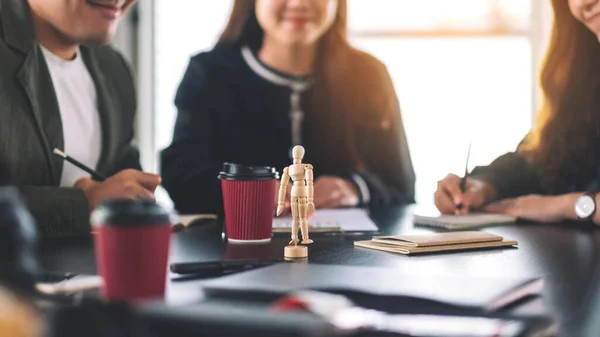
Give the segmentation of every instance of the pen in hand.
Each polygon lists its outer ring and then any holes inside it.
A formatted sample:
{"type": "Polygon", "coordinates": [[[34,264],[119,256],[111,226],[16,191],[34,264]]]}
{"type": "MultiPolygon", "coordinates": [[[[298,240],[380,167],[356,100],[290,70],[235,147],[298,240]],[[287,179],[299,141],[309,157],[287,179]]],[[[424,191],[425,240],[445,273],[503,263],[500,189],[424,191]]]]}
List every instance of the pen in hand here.
{"type": "Polygon", "coordinates": [[[72,158],[62,151],[56,148],[54,148],[53,153],[86,172],[90,174],[94,180],[99,181],[103,181],[107,179],[103,175],[87,166],[80,162],[72,158]]]}
{"type": "MultiPolygon", "coordinates": [[[[464,175],[461,179],[459,187],[460,187],[461,193],[465,193],[467,188],[468,170],[469,161],[471,149],[471,142],[469,145],[466,162],[465,167],[465,171],[464,175]]],[[[461,203],[457,204],[455,213],[458,215],[462,209],[463,206],[461,201],[461,203]]]]}

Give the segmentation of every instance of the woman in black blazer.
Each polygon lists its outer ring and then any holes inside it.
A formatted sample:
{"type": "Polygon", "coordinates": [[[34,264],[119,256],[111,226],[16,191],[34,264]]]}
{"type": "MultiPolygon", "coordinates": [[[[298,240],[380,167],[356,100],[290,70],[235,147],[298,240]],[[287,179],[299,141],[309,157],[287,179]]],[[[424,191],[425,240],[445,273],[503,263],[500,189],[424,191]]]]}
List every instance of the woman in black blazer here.
{"type": "Polygon", "coordinates": [[[488,166],[476,168],[469,176],[466,192],[462,193],[459,187],[460,178],[452,174],[440,181],[435,196],[435,203],[442,213],[456,213],[458,205],[462,205],[462,213],[480,210],[513,215],[523,219],[542,222],[554,222],[579,219],[600,224],[600,212],[595,212],[600,186],[600,42],[600,1],[552,0],[555,18],[551,41],[541,76],[541,82],[545,100],[535,128],[522,142],[516,151],[501,156],[488,166]]]}
{"type": "Polygon", "coordinates": [[[175,102],[178,112],[172,144],[162,152],[161,161],[163,183],[180,213],[222,212],[222,199],[218,174],[224,162],[273,166],[279,171],[291,163],[290,152],[294,145],[303,145],[306,150],[305,162],[315,167],[315,208],[328,208],[414,203],[415,178],[396,94],[390,77],[384,65],[371,56],[351,47],[346,36],[346,0],[266,1],[237,0],[234,5],[230,20],[214,49],[192,57],[176,96],[175,102]]]}

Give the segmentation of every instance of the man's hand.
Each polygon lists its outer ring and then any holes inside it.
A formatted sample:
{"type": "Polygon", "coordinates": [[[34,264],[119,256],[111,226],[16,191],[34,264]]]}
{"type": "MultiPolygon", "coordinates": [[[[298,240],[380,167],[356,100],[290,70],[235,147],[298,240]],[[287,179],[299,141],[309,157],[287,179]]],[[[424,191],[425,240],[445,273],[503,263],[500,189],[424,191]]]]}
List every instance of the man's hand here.
{"type": "Polygon", "coordinates": [[[328,208],[351,207],[357,206],[359,202],[359,193],[354,183],[348,180],[332,176],[321,176],[314,182],[314,204],[313,208],[328,208]]]}
{"type": "Polygon", "coordinates": [[[102,182],[96,182],[88,178],[83,178],[76,182],[75,187],[81,188],[84,192],[88,200],[91,209],[96,208],[99,204],[105,200],[114,199],[146,199],[155,200],[154,193],[161,181],[160,176],[142,172],[136,170],[128,169],[120,172],[102,182]]]}

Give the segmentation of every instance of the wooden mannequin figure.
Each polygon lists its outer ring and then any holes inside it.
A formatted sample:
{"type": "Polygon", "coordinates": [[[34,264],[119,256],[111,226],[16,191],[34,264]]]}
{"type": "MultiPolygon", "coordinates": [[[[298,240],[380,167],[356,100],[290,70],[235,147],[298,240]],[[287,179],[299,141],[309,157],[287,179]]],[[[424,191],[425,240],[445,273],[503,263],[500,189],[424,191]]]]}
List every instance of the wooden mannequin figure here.
{"type": "Polygon", "coordinates": [[[292,151],[293,157],[293,164],[284,168],[278,196],[277,216],[283,212],[287,188],[290,178],[292,179],[293,183],[291,190],[291,200],[292,222],[291,241],[284,251],[286,257],[299,258],[308,256],[306,246],[298,246],[298,229],[300,228],[302,235],[302,244],[309,244],[313,242],[309,237],[309,232],[307,218],[313,214],[315,210],[313,200],[314,196],[313,173],[313,165],[301,163],[306,150],[301,146],[295,146],[292,151]]]}

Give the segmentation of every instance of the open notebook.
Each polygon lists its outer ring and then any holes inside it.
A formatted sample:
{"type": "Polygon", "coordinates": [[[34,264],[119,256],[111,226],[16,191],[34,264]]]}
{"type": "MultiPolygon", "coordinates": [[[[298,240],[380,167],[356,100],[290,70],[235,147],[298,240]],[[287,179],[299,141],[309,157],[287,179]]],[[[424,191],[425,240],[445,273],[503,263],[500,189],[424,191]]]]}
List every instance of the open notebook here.
{"type": "Polygon", "coordinates": [[[435,227],[450,229],[464,229],[501,224],[515,223],[517,219],[516,217],[508,215],[483,213],[472,213],[474,214],[460,215],[438,215],[428,216],[415,214],[413,220],[415,225],[435,227]]]}

